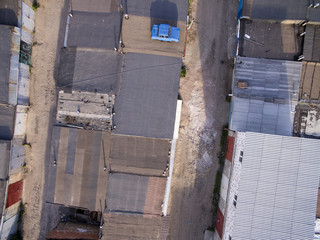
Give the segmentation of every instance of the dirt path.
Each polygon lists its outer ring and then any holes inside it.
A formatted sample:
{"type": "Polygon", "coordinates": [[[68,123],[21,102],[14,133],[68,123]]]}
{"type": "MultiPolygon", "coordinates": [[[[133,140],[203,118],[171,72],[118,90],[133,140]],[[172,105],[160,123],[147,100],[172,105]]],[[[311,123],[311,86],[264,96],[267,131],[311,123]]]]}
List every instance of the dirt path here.
{"type": "Polygon", "coordinates": [[[188,240],[203,239],[203,233],[212,223],[212,196],[216,172],[218,168],[218,160],[217,156],[222,128],[228,121],[229,105],[226,101],[226,96],[230,88],[232,77],[232,67],[235,38],[236,13],[238,1],[234,0],[194,0],[192,4],[192,14],[197,22],[192,27],[188,34],[188,40],[185,61],[187,72],[187,77],[180,80],[180,91],[183,101],[181,123],[173,176],[170,214],[171,218],[170,223],[169,237],[173,240],[188,240]]]}
{"type": "Polygon", "coordinates": [[[40,7],[36,12],[36,16],[34,40],[34,44],[32,52],[32,66],[30,92],[30,110],[28,114],[27,137],[27,141],[31,146],[30,150],[27,155],[27,168],[24,178],[23,202],[25,203],[25,212],[23,220],[23,235],[24,239],[44,239],[43,236],[39,235],[41,230],[40,226],[47,226],[46,222],[41,221],[43,201],[43,196],[45,180],[45,163],[47,156],[47,151],[51,136],[50,137],[52,114],[55,104],[56,93],[54,75],[60,19],[61,10],[65,1],[61,0],[47,1],[39,1],[40,7]]]}

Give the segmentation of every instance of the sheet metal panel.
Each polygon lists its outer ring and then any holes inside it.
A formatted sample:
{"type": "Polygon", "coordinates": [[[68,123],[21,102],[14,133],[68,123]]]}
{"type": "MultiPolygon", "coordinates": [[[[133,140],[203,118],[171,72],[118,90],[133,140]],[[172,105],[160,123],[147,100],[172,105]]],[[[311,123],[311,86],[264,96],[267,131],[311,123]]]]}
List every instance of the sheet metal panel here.
{"type": "Polygon", "coordinates": [[[22,15],[22,27],[24,27],[31,32],[33,32],[34,29],[35,13],[32,8],[31,8],[26,4],[22,1],[22,11],[21,9],[22,15]]]}
{"type": "Polygon", "coordinates": [[[317,140],[264,134],[248,132],[246,136],[244,152],[237,204],[232,239],[311,239],[313,235],[313,228],[307,226],[314,226],[314,219],[317,200],[318,186],[320,171],[318,166],[320,161],[320,142],[317,140]],[[304,159],[309,159],[310,157],[316,160],[306,163],[304,159]],[[311,150],[310,156],[306,158],[305,153],[307,156],[311,150]]]}

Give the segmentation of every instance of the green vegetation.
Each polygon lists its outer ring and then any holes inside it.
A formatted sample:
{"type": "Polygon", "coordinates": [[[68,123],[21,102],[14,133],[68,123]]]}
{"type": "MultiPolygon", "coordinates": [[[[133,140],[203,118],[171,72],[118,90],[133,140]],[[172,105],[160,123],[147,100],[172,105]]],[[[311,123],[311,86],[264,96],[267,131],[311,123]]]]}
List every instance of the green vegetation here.
{"type": "Polygon", "coordinates": [[[37,0],[34,0],[32,4],[32,8],[35,12],[40,6],[40,5],[37,0]]]}
{"type": "Polygon", "coordinates": [[[181,77],[185,77],[186,75],[186,67],[183,65],[182,64],[181,71],[181,77]]]}
{"type": "Polygon", "coordinates": [[[219,163],[219,167],[217,173],[216,173],[214,189],[213,188],[212,206],[213,222],[212,226],[208,226],[208,230],[213,231],[214,231],[215,227],[216,217],[219,201],[220,196],[220,192],[221,182],[224,165],[225,158],[225,154],[227,149],[228,126],[229,125],[227,125],[223,127],[220,142],[220,151],[218,154],[219,163]]]}

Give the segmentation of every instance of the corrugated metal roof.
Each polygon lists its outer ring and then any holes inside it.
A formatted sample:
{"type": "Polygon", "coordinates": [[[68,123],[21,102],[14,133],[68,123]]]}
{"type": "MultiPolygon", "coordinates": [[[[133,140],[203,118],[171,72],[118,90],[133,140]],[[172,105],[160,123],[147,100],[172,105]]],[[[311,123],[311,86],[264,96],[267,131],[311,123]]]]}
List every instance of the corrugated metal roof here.
{"type": "Polygon", "coordinates": [[[232,239],[312,239],[314,231],[314,223],[320,171],[319,165],[320,159],[320,141],[311,139],[272,135],[257,133],[247,132],[246,135],[244,152],[236,209],[232,239]]]}
{"type": "Polygon", "coordinates": [[[252,58],[238,57],[235,72],[235,78],[233,90],[234,99],[230,129],[237,131],[249,131],[276,134],[285,135],[292,135],[294,114],[294,110],[298,100],[299,86],[299,82],[302,63],[298,62],[284,61],[252,58]],[[249,87],[245,89],[237,87],[239,81],[248,81],[249,87]]]}

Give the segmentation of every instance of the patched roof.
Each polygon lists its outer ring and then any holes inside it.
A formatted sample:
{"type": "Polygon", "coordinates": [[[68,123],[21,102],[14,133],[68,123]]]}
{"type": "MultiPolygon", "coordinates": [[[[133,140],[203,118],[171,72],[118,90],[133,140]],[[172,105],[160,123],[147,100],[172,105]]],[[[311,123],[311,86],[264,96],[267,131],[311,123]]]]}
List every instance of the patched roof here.
{"type": "Polygon", "coordinates": [[[170,140],[148,138],[132,136],[120,135],[112,134],[111,138],[111,142],[110,161],[112,171],[138,174],[145,175],[155,175],[160,176],[167,175],[168,171],[166,170],[169,166],[170,151],[171,145],[170,140]],[[165,170],[167,172],[164,174],[165,170]]]}
{"type": "Polygon", "coordinates": [[[108,181],[107,202],[107,211],[112,212],[132,213],[145,214],[160,215],[162,211],[162,205],[164,197],[166,182],[167,181],[166,177],[153,177],[119,173],[110,173],[108,181]]]}

